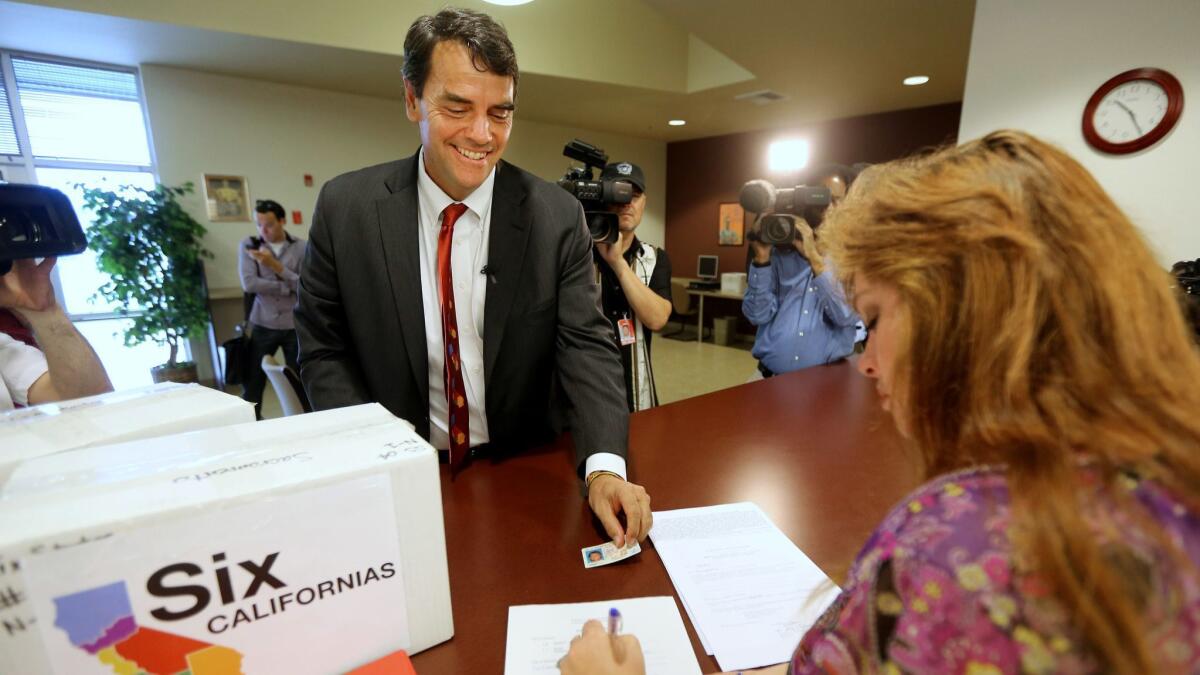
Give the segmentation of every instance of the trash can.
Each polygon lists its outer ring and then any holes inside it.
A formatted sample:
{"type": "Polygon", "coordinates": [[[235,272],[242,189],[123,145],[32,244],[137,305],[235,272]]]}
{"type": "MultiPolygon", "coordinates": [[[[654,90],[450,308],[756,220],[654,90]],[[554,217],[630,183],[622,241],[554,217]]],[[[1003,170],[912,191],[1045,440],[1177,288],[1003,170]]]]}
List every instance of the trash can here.
{"type": "Polygon", "coordinates": [[[732,344],[735,338],[737,323],[737,317],[718,317],[714,319],[713,333],[714,343],[716,344],[728,346],[732,344]]]}

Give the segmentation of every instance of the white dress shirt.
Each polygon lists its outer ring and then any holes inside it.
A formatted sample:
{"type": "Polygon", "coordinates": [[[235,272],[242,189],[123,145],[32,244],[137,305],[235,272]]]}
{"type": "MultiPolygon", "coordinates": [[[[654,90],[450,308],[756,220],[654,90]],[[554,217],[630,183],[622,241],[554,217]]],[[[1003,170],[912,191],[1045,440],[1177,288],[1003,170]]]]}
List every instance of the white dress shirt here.
{"type": "MultiPolygon", "coordinates": [[[[487,265],[492,200],[496,172],[494,168],[485,181],[461,202],[468,208],[455,223],[452,240],[451,265],[460,355],[469,411],[470,446],[474,447],[488,442],[490,438],[487,425],[483,346],[487,276],[481,272],[487,265]]],[[[449,448],[448,413],[444,377],[445,348],[443,343],[437,262],[441,215],[445,208],[454,202],[426,173],[423,148],[419,152],[418,178],[419,255],[428,362],[428,382],[430,411],[430,443],[437,449],[449,448]]],[[[625,459],[612,453],[597,453],[587,457],[585,473],[604,469],[626,477],[625,459]]]]}
{"type": "Polygon", "coordinates": [[[38,379],[48,371],[48,366],[43,353],[39,350],[0,332],[0,385],[0,411],[10,410],[14,408],[14,404],[28,405],[28,390],[38,379]]]}
{"type": "MultiPolygon", "coordinates": [[[[469,444],[474,447],[488,442],[483,351],[484,315],[487,277],[480,272],[487,264],[491,208],[495,174],[494,169],[486,180],[462,202],[468,208],[455,223],[452,240],[451,265],[461,364],[469,411],[469,444]]],[[[419,252],[427,350],[430,412],[430,442],[437,449],[449,448],[448,413],[444,377],[445,350],[442,331],[438,267],[438,241],[443,210],[454,202],[424,171],[424,153],[422,148],[419,158],[418,185],[418,212],[420,224],[419,252]]]]}

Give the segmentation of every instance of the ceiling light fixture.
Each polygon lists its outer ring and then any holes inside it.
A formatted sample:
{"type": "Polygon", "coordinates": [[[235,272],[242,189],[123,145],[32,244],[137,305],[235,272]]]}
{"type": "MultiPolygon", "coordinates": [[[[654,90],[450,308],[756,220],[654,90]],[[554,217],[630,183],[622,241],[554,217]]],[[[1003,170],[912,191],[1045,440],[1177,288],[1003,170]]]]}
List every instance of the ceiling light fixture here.
{"type": "Polygon", "coordinates": [[[930,79],[928,76],[920,75],[905,77],[902,83],[907,86],[918,86],[927,83],[930,79]]]}
{"type": "Polygon", "coordinates": [[[673,119],[668,121],[668,126],[684,126],[686,123],[686,121],[681,119],[673,119]]]}
{"type": "Polygon", "coordinates": [[[773,172],[788,172],[801,170],[807,166],[809,159],[809,141],[801,139],[786,139],[772,142],[768,148],[768,169],[773,172]]]}
{"type": "Polygon", "coordinates": [[[494,5],[511,6],[526,4],[533,0],[484,0],[484,1],[494,5]]]}

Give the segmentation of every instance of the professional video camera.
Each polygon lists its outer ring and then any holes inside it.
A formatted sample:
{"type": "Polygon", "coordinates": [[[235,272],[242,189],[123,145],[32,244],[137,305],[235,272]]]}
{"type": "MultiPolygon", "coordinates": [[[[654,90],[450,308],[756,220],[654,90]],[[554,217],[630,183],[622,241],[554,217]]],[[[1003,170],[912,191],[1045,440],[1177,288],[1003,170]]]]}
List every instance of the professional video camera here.
{"type": "Polygon", "coordinates": [[[1200,342],[1200,259],[1189,261],[1181,261],[1174,264],[1171,270],[1180,289],[1186,317],[1191,325],[1197,341],[1200,342]]]}
{"type": "MultiPolygon", "coordinates": [[[[758,214],[756,225],[748,235],[749,239],[768,244],[790,244],[795,240],[796,232],[795,224],[798,218],[803,218],[814,231],[822,222],[826,211],[832,202],[832,191],[824,185],[798,185],[794,187],[778,188],[766,180],[757,179],[746,182],[741,191],[739,201],[746,211],[758,214]]],[[[810,174],[814,182],[832,176],[841,177],[848,191],[858,174],[870,165],[863,163],[847,167],[837,164],[824,166],[810,174]]]]}
{"type": "Polygon", "coordinates": [[[607,206],[630,203],[634,196],[632,183],[612,179],[595,181],[593,170],[602,169],[606,165],[608,158],[604,151],[580,139],[575,139],[564,147],[563,156],[585,163],[583,167],[572,167],[557,184],[577,198],[583,206],[588,228],[594,243],[615,244],[619,237],[619,216],[607,210],[607,206]]]}
{"type": "Polygon", "coordinates": [[[795,240],[796,233],[795,222],[798,217],[803,217],[813,229],[820,225],[825,211],[831,203],[832,193],[828,187],[799,185],[793,188],[777,188],[766,180],[757,179],[747,182],[742,188],[739,199],[741,205],[747,211],[759,214],[755,228],[751,230],[749,237],[765,244],[789,244],[795,240]]]}
{"type": "Polygon", "coordinates": [[[15,260],[78,254],[86,249],[87,241],[71,203],[62,192],[48,187],[0,182],[0,275],[7,273],[15,260]]]}

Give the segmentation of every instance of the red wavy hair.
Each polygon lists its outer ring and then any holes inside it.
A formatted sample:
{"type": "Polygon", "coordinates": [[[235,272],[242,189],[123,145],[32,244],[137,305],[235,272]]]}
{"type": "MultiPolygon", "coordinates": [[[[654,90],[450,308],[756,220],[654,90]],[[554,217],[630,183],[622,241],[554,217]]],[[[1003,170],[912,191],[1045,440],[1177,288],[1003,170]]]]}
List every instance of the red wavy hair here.
{"type": "MultiPolygon", "coordinates": [[[[1001,463],[1007,468],[1012,503],[1014,553],[1054,590],[1104,671],[1127,673],[1156,672],[1156,657],[1146,645],[1142,601],[1145,577],[1131,572],[1129,555],[1096,541],[1081,513],[1086,493],[1077,470],[1081,460],[1098,469],[1103,487],[1118,504],[1131,505],[1120,476],[1133,473],[1167,488],[1196,513],[1200,508],[1200,355],[1183,319],[1168,273],[1159,266],[1134,226],[1081,164],[1058,149],[1022,132],[1000,131],[964,145],[870,169],[822,227],[824,242],[852,297],[855,277],[897,289],[909,331],[901,340],[893,390],[899,390],[906,429],[923,454],[930,475],[970,466],[1001,463]]],[[[1154,527],[1185,573],[1197,574],[1194,565],[1154,527]]]]}

